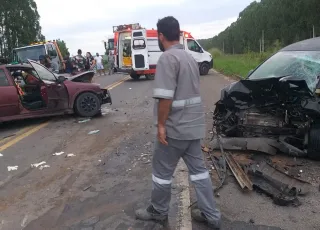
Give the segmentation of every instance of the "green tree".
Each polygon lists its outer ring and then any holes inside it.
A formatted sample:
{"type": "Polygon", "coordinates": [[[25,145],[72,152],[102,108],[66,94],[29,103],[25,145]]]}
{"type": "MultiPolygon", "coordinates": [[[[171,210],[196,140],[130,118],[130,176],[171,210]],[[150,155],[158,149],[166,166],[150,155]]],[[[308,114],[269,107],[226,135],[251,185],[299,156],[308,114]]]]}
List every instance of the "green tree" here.
{"type": "Polygon", "coordinates": [[[68,49],[64,40],[57,39],[56,41],[62,56],[63,57],[65,57],[68,51],[68,49]]]}
{"type": "Polygon", "coordinates": [[[37,6],[34,0],[1,0],[0,9],[0,56],[5,58],[9,58],[11,54],[13,48],[30,44],[32,42],[43,40],[45,39],[41,32],[41,27],[39,21],[40,17],[37,10],[37,6]]]}
{"type": "Polygon", "coordinates": [[[225,53],[243,53],[249,51],[259,52],[262,38],[262,34],[264,34],[264,50],[268,51],[285,46],[297,41],[313,37],[313,26],[315,29],[315,35],[320,37],[320,7],[319,0],[262,0],[258,2],[253,2],[240,13],[238,19],[222,32],[218,35],[212,38],[200,41],[201,44],[207,49],[214,47],[222,50],[224,46],[225,53]]]}

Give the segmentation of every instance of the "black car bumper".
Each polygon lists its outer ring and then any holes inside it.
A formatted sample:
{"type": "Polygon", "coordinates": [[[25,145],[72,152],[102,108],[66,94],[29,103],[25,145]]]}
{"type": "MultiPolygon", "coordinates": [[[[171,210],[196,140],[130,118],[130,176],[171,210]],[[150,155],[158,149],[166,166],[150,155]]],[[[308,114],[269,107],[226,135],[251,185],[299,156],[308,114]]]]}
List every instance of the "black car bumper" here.
{"type": "Polygon", "coordinates": [[[102,93],[100,95],[102,104],[112,104],[112,100],[109,90],[105,89],[101,89],[102,91],[102,93]]]}

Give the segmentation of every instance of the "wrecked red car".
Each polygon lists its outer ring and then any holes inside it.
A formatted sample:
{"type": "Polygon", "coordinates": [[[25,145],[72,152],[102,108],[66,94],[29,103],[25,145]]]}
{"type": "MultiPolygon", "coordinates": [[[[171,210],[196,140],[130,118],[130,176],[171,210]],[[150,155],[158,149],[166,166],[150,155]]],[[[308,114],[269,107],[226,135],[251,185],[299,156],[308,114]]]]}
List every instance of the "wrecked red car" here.
{"type": "Polygon", "coordinates": [[[75,113],[80,116],[89,117],[94,116],[100,113],[102,104],[112,103],[110,92],[106,89],[101,89],[98,84],[91,83],[94,73],[93,71],[89,71],[70,77],[66,77],[61,75],[57,75],[51,72],[44,66],[30,59],[28,64],[0,65],[0,122],[29,118],[41,117],[75,113]]]}
{"type": "Polygon", "coordinates": [[[214,113],[214,128],[220,137],[220,142],[217,140],[213,143],[215,148],[219,149],[219,144],[221,143],[224,149],[229,150],[247,150],[257,151],[270,154],[283,153],[293,156],[307,156],[313,159],[320,160],[320,87],[319,83],[320,69],[320,38],[313,38],[290,45],[284,48],[272,56],[254,70],[250,72],[247,78],[233,83],[222,90],[220,100],[216,103],[216,107],[214,113]]]}

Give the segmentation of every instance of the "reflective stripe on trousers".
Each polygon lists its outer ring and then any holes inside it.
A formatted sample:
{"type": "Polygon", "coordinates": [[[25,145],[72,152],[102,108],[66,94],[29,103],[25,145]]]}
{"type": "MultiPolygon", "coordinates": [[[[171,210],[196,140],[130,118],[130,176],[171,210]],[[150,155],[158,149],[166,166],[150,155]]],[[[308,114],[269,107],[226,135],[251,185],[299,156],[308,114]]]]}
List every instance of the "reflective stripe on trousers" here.
{"type": "Polygon", "coordinates": [[[195,187],[198,202],[198,206],[207,218],[216,221],[220,220],[220,213],[216,206],[213,195],[212,183],[208,171],[205,166],[202,152],[201,151],[201,145],[200,140],[192,140],[190,141],[178,140],[167,138],[168,146],[163,145],[156,141],[153,157],[152,164],[153,175],[152,173],[152,183],[153,187],[151,197],[151,203],[156,210],[163,215],[167,215],[169,210],[169,205],[171,198],[171,190],[172,176],[181,157],[183,159],[189,170],[191,180],[195,187]]]}

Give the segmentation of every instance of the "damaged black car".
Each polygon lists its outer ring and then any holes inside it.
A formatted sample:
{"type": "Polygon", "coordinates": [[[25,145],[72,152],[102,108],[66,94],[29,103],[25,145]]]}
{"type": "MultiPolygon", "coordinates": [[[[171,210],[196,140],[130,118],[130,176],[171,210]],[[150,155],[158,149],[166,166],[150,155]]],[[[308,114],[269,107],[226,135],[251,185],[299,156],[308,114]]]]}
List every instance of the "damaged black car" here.
{"type": "MultiPolygon", "coordinates": [[[[293,156],[309,157],[316,160],[320,160],[320,85],[319,81],[320,71],[320,38],[313,38],[290,45],[284,48],[272,56],[260,65],[254,70],[250,72],[247,78],[231,84],[222,90],[220,100],[216,103],[216,107],[214,113],[214,128],[218,135],[223,148],[227,150],[248,150],[257,151],[273,155],[280,152],[293,156]]],[[[213,147],[219,149],[219,141],[217,140],[213,147]]]]}

